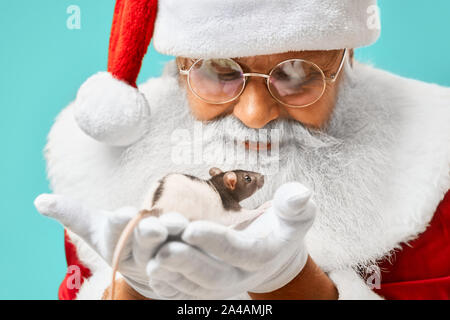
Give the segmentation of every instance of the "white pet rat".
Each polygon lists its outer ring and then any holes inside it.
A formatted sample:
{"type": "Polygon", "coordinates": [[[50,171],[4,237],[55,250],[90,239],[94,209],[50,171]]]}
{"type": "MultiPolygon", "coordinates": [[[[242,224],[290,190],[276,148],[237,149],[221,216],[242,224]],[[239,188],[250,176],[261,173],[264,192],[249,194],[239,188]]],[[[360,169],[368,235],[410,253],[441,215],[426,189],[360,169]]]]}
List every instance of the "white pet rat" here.
{"type": "Polygon", "coordinates": [[[210,180],[204,180],[187,174],[173,173],[167,175],[160,180],[144,203],[144,208],[126,226],[120,237],[114,252],[112,265],[113,269],[110,298],[114,299],[115,279],[121,254],[126,242],[136,226],[144,218],[150,216],[158,216],[167,212],[178,212],[190,220],[207,220],[217,222],[227,226],[233,227],[257,217],[270,206],[270,201],[254,210],[249,210],[241,207],[240,202],[250,197],[264,185],[264,175],[255,172],[240,170],[235,170],[224,172],[214,167],[209,170],[210,180]]]}

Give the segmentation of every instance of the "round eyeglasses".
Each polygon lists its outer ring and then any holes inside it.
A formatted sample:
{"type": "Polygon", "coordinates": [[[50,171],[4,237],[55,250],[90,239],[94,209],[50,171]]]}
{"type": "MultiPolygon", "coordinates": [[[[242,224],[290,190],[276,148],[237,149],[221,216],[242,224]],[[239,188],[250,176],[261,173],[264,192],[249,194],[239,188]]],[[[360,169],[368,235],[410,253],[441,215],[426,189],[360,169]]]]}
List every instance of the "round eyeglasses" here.
{"type": "Polygon", "coordinates": [[[327,83],[331,83],[335,82],[343,67],[347,54],[347,48],[344,51],[338,70],[328,78],[319,66],[312,62],[300,59],[291,59],[283,61],[274,67],[269,74],[253,73],[244,73],[242,68],[236,61],[227,58],[217,59],[200,59],[195,61],[188,70],[179,70],[181,74],[186,75],[189,88],[194,94],[197,97],[203,101],[212,104],[225,104],[235,100],[243,93],[248,77],[252,76],[265,78],[268,90],[274,99],[283,105],[294,108],[300,108],[310,106],[319,100],[324,94],[327,83]]]}

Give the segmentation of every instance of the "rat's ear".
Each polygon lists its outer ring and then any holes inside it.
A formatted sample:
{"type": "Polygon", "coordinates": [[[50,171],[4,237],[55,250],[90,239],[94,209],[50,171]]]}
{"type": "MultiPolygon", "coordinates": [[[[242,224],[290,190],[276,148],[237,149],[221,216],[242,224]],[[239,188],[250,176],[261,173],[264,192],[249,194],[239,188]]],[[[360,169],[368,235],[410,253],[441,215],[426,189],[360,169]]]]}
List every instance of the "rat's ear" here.
{"type": "Polygon", "coordinates": [[[212,167],[209,171],[210,176],[213,177],[217,175],[222,173],[222,170],[216,167],[212,167]]]}
{"type": "Polygon", "coordinates": [[[224,183],[227,189],[232,190],[234,190],[236,186],[237,180],[237,176],[235,172],[230,171],[230,172],[225,173],[225,174],[223,177],[224,183]]]}

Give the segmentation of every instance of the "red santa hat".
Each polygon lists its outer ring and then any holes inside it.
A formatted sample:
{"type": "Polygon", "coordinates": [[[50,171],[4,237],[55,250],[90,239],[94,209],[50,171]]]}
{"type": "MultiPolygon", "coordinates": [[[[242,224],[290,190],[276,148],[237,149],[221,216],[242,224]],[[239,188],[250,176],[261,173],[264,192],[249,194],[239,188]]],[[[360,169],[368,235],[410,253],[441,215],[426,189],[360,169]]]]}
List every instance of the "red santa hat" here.
{"type": "Polygon", "coordinates": [[[377,0],[189,0],[117,0],[114,14],[110,40],[108,63],[109,76],[101,73],[93,76],[81,87],[76,102],[75,116],[80,127],[88,134],[98,140],[115,145],[127,145],[137,140],[144,133],[147,123],[149,112],[145,99],[135,88],[142,61],[152,38],[156,50],[164,54],[197,58],[239,57],[305,50],[326,50],[358,47],[368,45],[376,41],[380,33],[377,0]]]}
{"type": "Polygon", "coordinates": [[[143,58],[145,55],[153,34],[157,11],[157,0],[117,0],[116,3],[111,31],[108,58],[108,71],[117,78],[126,82],[136,87],[136,82],[141,66],[143,58]]]}

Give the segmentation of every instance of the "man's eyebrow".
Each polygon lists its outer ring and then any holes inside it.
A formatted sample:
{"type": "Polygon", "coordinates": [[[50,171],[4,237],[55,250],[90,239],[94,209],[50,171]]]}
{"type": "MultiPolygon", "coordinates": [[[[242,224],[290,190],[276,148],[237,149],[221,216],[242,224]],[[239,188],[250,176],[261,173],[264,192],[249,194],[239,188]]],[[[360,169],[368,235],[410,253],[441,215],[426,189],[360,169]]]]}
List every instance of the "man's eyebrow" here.
{"type": "Polygon", "coordinates": [[[238,59],[232,59],[236,62],[241,66],[244,71],[251,71],[251,68],[249,66],[238,59]]]}
{"type": "MultiPolygon", "coordinates": [[[[299,59],[315,63],[324,71],[331,71],[334,67],[341,56],[342,52],[335,52],[332,54],[319,54],[311,52],[302,52],[302,56],[297,56],[286,58],[281,59],[272,66],[271,67],[275,67],[279,63],[291,59],[299,59]]],[[[250,72],[252,69],[250,66],[242,61],[243,58],[234,58],[232,59],[241,66],[244,71],[250,72]]]]}

